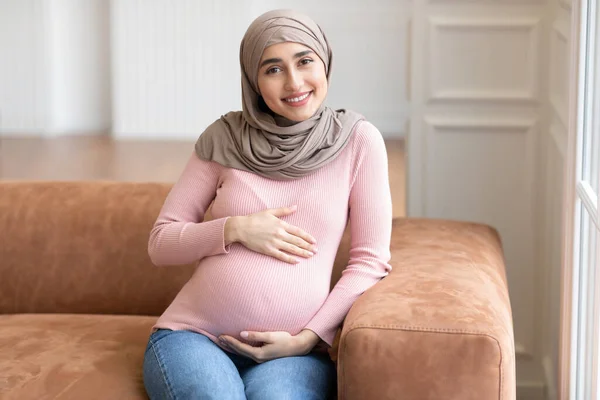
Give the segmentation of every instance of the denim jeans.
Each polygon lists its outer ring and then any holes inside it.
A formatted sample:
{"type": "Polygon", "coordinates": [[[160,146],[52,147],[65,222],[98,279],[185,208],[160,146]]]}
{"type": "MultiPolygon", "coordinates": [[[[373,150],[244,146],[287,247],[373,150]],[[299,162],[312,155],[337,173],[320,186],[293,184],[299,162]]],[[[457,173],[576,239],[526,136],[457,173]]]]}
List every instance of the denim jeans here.
{"type": "Polygon", "coordinates": [[[311,353],[307,355],[281,358],[272,360],[259,364],[249,358],[224,351],[205,336],[191,331],[160,329],[150,336],[144,359],[143,374],[144,384],[150,399],[213,399],[236,400],[240,399],[261,400],[330,399],[335,395],[336,385],[336,367],[326,354],[311,353]]]}

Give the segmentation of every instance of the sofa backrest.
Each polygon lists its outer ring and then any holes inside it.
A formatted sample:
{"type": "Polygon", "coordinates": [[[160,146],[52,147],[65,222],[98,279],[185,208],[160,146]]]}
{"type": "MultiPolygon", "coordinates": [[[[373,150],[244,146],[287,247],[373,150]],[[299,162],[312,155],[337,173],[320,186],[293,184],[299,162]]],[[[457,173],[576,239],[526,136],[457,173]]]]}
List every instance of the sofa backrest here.
{"type": "MultiPolygon", "coordinates": [[[[158,183],[109,182],[94,181],[86,182],[21,182],[1,181],[0,186],[0,313],[82,313],[160,315],[192,274],[194,265],[157,267],[150,262],[147,251],[149,234],[171,185],[158,183]]],[[[347,229],[338,254],[332,285],[337,281],[348,259],[349,233],[347,229]]]]}

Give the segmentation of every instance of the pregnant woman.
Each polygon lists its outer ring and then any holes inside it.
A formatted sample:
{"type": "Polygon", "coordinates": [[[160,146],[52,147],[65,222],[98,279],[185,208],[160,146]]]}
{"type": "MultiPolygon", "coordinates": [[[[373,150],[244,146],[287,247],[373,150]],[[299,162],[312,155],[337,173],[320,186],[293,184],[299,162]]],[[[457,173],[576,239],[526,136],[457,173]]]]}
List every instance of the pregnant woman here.
{"type": "Polygon", "coordinates": [[[327,353],[317,349],[331,345],[336,332],[356,298],[390,272],[390,244],[392,213],[385,145],[379,131],[359,114],[348,110],[333,110],[325,105],[332,65],[332,51],[322,29],[307,16],[290,10],[274,10],[259,16],[249,27],[240,45],[243,110],[226,113],[202,133],[183,172],[166,199],[149,237],[149,255],[156,266],[169,266],[198,262],[195,272],[153,327],[144,359],[144,383],[150,399],[328,399],[336,392],[336,370],[327,353]],[[351,222],[351,255],[340,279],[330,293],[331,272],[341,238],[347,223],[351,222]],[[205,213],[212,201],[212,221],[203,222],[205,213]]]}

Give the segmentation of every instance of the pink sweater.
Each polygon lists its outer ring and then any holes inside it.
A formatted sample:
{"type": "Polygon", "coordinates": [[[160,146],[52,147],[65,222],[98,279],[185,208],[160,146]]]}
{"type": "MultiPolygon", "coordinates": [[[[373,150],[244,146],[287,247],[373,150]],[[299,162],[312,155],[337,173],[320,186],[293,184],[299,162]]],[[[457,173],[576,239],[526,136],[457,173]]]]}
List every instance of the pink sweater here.
{"type": "Polygon", "coordinates": [[[342,153],[333,161],[308,176],[292,181],[275,181],[249,172],[224,167],[214,162],[203,161],[193,154],[179,179],[167,197],[150,235],[148,250],[153,263],[159,266],[178,265],[198,262],[195,272],[153,327],[200,332],[216,342],[219,334],[227,334],[241,340],[240,331],[286,331],[294,335],[307,328],[313,331],[330,346],[337,330],[355,300],[365,291],[389,273],[392,210],[385,145],[378,129],[368,122],[360,122],[342,153]],[[266,209],[297,205],[297,211],[282,219],[310,233],[317,241],[318,252],[310,258],[297,257],[301,262],[295,265],[249,250],[239,242],[224,246],[224,225],[229,216],[247,215],[266,209]],[[333,264],[348,217],[351,223],[351,246],[349,262],[337,284],[329,291],[333,264]],[[204,214],[213,199],[213,221],[203,222],[204,214]]]}

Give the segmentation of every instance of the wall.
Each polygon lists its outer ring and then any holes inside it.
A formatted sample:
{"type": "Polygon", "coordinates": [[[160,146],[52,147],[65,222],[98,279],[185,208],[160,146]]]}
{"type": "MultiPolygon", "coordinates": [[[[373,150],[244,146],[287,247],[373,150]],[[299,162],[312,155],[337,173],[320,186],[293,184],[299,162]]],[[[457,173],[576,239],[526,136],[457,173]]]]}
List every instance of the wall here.
{"type": "Polygon", "coordinates": [[[0,0],[0,131],[9,130],[16,132],[35,132],[43,129],[47,122],[45,95],[46,91],[44,74],[46,70],[44,62],[44,8],[42,2],[35,0],[0,0]]]}
{"type": "Polygon", "coordinates": [[[110,31],[108,2],[104,0],[51,0],[46,17],[47,33],[46,37],[48,68],[48,114],[50,119],[46,128],[48,132],[59,134],[64,133],[96,133],[109,131],[111,123],[110,59],[109,36],[110,31]]]}
{"type": "Polygon", "coordinates": [[[98,133],[109,130],[111,121],[110,86],[110,68],[108,4],[105,0],[1,0],[0,8],[0,133],[37,134],[98,133]]]}
{"type": "Polygon", "coordinates": [[[143,1],[123,0],[109,2],[105,0],[0,0],[0,92],[1,134],[46,134],[51,135],[111,131],[118,138],[194,139],[209,124],[227,111],[241,108],[240,78],[238,52],[241,39],[248,25],[257,16],[268,9],[292,7],[308,13],[323,26],[334,50],[334,64],[328,104],[335,108],[350,108],[361,112],[387,136],[401,136],[405,133],[409,111],[407,95],[408,29],[410,1],[384,0],[371,4],[354,0],[323,2],[307,0],[301,6],[291,1],[253,0],[172,1],[150,0],[143,1]]]}
{"type": "Polygon", "coordinates": [[[563,236],[561,227],[563,192],[563,181],[566,168],[565,164],[566,160],[568,113],[570,47],[571,33],[571,4],[569,0],[550,0],[548,5],[549,27],[547,34],[550,51],[547,59],[550,66],[547,82],[547,105],[544,132],[539,138],[538,147],[538,171],[536,177],[538,196],[536,200],[539,235],[538,272],[540,322],[535,336],[540,337],[538,351],[547,384],[548,400],[557,399],[558,366],[560,319],[561,244],[563,236]]]}
{"type": "Polygon", "coordinates": [[[349,108],[361,112],[388,136],[400,136],[405,132],[408,113],[406,62],[408,58],[407,38],[409,9],[407,1],[380,1],[373,3],[358,1],[323,1],[308,0],[300,4],[294,1],[227,1],[217,0],[202,2],[181,1],[168,4],[161,1],[143,1],[122,0],[112,3],[114,96],[114,133],[116,137],[195,138],[208,125],[227,111],[241,109],[239,44],[248,25],[260,14],[273,8],[293,8],[307,13],[322,25],[334,52],[331,84],[326,103],[334,108],[349,108]]]}

